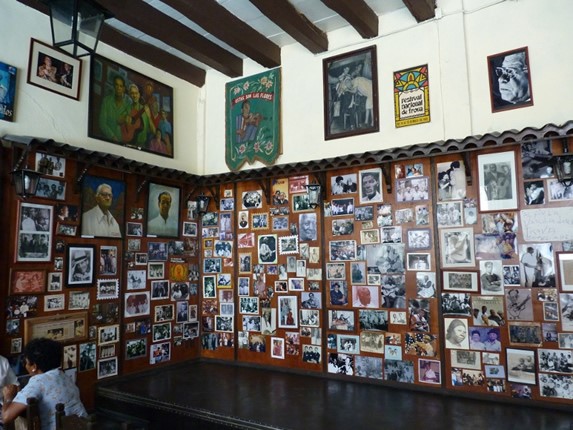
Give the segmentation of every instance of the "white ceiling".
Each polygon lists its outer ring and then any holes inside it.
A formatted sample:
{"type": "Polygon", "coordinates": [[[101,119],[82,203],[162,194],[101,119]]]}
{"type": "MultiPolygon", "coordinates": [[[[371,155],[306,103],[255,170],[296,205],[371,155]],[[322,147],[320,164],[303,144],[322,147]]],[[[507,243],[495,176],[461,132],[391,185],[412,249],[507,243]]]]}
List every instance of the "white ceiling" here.
{"type": "MultiPolygon", "coordinates": [[[[227,9],[233,14],[277,45],[281,47],[296,43],[294,39],[261,13],[249,0],[217,0],[218,3],[227,9]]],[[[351,25],[336,13],[323,4],[320,0],[289,0],[299,12],[304,15],[314,24],[326,33],[351,25]]],[[[208,66],[158,40],[112,18],[107,23],[121,31],[141,40],[154,45],[184,60],[208,70],[208,66]]],[[[180,13],[164,3],[160,0],[142,0],[180,22],[206,38],[232,52],[243,59],[247,57],[243,54],[237,51],[207,32],[180,13]]],[[[365,0],[371,9],[379,16],[390,13],[405,7],[403,0],[365,0]]],[[[199,0],[187,0],[191,1],[201,1],[199,0]]]]}

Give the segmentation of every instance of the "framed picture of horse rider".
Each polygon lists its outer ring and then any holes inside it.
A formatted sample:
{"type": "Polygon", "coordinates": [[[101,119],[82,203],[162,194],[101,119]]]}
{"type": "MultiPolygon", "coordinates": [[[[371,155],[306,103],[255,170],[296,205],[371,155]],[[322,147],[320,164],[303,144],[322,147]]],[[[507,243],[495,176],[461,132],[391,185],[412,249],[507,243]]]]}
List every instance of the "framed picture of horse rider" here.
{"type": "Polygon", "coordinates": [[[323,64],[324,108],[324,127],[326,140],[379,131],[379,121],[376,46],[365,48],[324,59],[323,64]]]}

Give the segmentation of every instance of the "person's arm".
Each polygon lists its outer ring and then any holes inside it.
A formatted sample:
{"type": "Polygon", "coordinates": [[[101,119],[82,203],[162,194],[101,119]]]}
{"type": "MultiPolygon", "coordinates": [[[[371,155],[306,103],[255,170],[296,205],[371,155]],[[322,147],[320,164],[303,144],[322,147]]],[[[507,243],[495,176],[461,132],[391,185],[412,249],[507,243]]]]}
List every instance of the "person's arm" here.
{"type": "Polygon", "coordinates": [[[16,385],[12,384],[4,387],[3,390],[2,418],[4,424],[8,424],[13,422],[17,417],[21,415],[26,411],[27,405],[22,403],[16,402],[13,401],[16,396],[18,389],[16,385]]]}

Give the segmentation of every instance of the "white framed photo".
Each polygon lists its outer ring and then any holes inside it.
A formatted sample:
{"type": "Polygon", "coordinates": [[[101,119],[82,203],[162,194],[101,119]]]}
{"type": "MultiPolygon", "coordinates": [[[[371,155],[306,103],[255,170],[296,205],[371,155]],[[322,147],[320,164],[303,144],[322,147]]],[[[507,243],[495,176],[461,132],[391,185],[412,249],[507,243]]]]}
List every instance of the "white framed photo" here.
{"type": "Polygon", "coordinates": [[[480,154],[477,158],[478,163],[479,185],[479,197],[480,211],[488,211],[517,209],[518,205],[515,153],[514,151],[507,151],[488,154],[480,154]]]}
{"type": "Polygon", "coordinates": [[[477,292],[478,290],[477,273],[473,272],[443,271],[443,289],[449,291],[464,291],[477,292]]]}
{"type": "Polygon", "coordinates": [[[475,267],[474,239],[473,228],[457,228],[455,229],[442,229],[440,232],[440,247],[442,251],[441,255],[442,259],[442,267],[446,268],[465,267],[475,267]]]}

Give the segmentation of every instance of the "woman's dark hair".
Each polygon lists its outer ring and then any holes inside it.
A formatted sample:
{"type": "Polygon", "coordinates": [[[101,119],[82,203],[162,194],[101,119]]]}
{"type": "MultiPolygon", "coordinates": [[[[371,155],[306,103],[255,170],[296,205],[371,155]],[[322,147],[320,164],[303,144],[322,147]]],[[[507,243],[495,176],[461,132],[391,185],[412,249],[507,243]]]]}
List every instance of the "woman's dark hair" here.
{"type": "Polygon", "coordinates": [[[60,367],[61,363],[63,350],[62,346],[59,342],[45,338],[38,338],[30,341],[25,347],[23,351],[23,358],[27,359],[29,363],[34,364],[43,372],[46,372],[60,367]]]}

